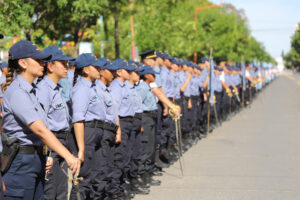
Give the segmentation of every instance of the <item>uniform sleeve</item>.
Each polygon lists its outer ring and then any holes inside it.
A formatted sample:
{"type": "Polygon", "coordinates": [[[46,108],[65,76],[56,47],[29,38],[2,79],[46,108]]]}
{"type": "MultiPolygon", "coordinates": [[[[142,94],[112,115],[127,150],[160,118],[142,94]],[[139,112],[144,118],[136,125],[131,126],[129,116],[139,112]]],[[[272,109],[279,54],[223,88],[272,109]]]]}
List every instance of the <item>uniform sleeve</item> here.
{"type": "Polygon", "coordinates": [[[139,96],[140,94],[142,101],[143,103],[146,97],[146,91],[145,93],[146,87],[145,89],[144,85],[142,85],[138,87],[137,92],[139,96]]]}
{"type": "Polygon", "coordinates": [[[11,109],[12,113],[24,124],[27,126],[36,121],[41,120],[42,120],[38,113],[38,110],[32,101],[30,97],[26,92],[22,91],[17,91],[15,92],[14,92],[9,100],[9,102],[11,109]]]}
{"type": "Polygon", "coordinates": [[[156,74],[155,77],[155,82],[157,86],[158,87],[162,87],[162,81],[161,74],[156,74]]]}
{"type": "Polygon", "coordinates": [[[59,82],[59,83],[62,87],[62,89],[61,93],[64,98],[66,101],[67,103],[70,99],[70,96],[71,86],[69,81],[68,78],[63,78],[65,79],[61,79],[59,82]]]}
{"type": "Polygon", "coordinates": [[[88,89],[84,87],[79,87],[81,88],[74,88],[72,92],[72,100],[71,98],[72,104],[72,123],[75,123],[79,121],[84,121],[85,119],[85,115],[86,115],[90,99],[89,89],[88,91],[88,89]]]}
{"type": "Polygon", "coordinates": [[[225,73],[223,71],[222,74],[220,76],[220,80],[221,82],[225,82],[225,73]]]}
{"type": "Polygon", "coordinates": [[[149,84],[149,85],[151,89],[159,87],[156,82],[153,82],[149,84]]]}
{"type": "Polygon", "coordinates": [[[250,77],[250,74],[248,70],[246,70],[245,75],[245,77],[250,77]]]}

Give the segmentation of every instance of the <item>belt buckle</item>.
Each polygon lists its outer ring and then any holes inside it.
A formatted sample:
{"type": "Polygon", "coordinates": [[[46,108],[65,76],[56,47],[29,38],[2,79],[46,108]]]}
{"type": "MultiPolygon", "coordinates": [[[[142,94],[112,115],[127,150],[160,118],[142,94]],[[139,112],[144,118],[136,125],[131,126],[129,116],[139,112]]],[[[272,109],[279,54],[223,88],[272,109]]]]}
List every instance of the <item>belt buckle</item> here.
{"type": "Polygon", "coordinates": [[[43,145],[43,155],[46,156],[48,152],[48,149],[47,145],[43,145]]]}

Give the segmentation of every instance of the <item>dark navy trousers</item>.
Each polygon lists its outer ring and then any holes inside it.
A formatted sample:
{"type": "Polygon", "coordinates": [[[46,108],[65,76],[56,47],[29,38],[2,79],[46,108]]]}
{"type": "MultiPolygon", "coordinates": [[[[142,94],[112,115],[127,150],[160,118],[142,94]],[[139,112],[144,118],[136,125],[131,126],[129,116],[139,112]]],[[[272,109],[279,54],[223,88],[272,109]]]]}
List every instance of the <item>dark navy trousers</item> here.
{"type": "MultiPolygon", "coordinates": [[[[49,181],[45,180],[44,193],[44,199],[47,200],[63,200],[67,199],[68,193],[68,178],[66,174],[65,173],[68,173],[68,167],[63,158],[59,156],[56,152],[52,152],[53,161],[53,165],[50,171],[47,176],[48,180],[49,181]],[[63,169],[65,172],[64,174],[63,169]]],[[[59,139],[62,144],[66,146],[66,140],[60,139],[59,139]]]]}
{"type": "Polygon", "coordinates": [[[4,194],[4,200],[19,200],[21,199],[26,200],[30,199],[31,200],[43,200],[43,191],[45,171],[45,156],[37,154],[17,154],[12,163],[8,171],[4,174],[3,179],[5,183],[6,187],[4,194]]]}
{"type": "Polygon", "coordinates": [[[128,173],[130,170],[130,164],[129,166],[131,155],[132,157],[132,153],[128,146],[128,140],[132,131],[133,127],[133,122],[127,121],[120,119],[120,125],[122,133],[122,136],[121,143],[115,145],[114,158],[114,166],[112,174],[111,186],[111,190],[110,190],[112,194],[117,194],[123,190],[124,188],[124,182],[125,178],[127,178],[128,173]]]}
{"type": "MultiPolygon", "coordinates": [[[[95,167],[97,167],[96,164],[101,159],[96,156],[96,149],[98,149],[102,134],[103,134],[103,130],[99,128],[87,127],[85,125],[84,132],[85,151],[84,154],[84,161],[81,166],[79,177],[81,177],[84,179],[79,182],[79,190],[81,198],[82,199],[94,199],[95,192],[95,187],[100,187],[94,185],[94,179],[100,169],[96,170],[95,167]]],[[[72,184],[72,191],[71,189],[70,199],[73,200],[77,199],[77,191],[76,187],[72,184]]],[[[76,144],[74,141],[74,145],[72,149],[72,151],[76,156],[78,153],[78,149],[76,144]]],[[[75,134],[71,134],[71,135],[75,138],[75,134]]]]}
{"type": "Polygon", "coordinates": [[[139,174],[143,174],[147,172],[152,172],[155,166],[155,147],[156,141],[155,143],[156,138],[155,134],[156,128],[156,119],[153,118],[148,116],[143,116],[142,121],[142,125],[144,130],[145,131],[141,133],[141,159],[139,163],[139,174]]]}

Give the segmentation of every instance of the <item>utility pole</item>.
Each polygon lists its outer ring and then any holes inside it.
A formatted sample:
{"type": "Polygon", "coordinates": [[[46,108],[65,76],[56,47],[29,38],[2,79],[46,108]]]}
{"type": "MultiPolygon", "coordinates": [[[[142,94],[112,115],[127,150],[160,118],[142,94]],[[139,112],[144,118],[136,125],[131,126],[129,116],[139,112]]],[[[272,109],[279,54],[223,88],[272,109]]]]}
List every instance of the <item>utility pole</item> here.
{"type": "MultiPolygon", "coordinates": [[[[214,4],[198,8],[195,9],[195,15],[194,20],[195,18],[195,23],[196,23],[198,16],[198,12],[202,10],[208,9],[210,8],[219,7],[223,5],[222,0],[220,4],[214,4]]],[[[197,63],[197,52],[194,52],[194,63],[197,63]]]]}
{"type": "Polygon", "coordinates": [[[132,45],[131,50],[132,60],[136,60],[135,49],[134,33],[134,24],[132,10],[133,12],[133,0],[130,0],[130,10],[131,14],[130,18],[131,32],[131,47],[132,45]]]}

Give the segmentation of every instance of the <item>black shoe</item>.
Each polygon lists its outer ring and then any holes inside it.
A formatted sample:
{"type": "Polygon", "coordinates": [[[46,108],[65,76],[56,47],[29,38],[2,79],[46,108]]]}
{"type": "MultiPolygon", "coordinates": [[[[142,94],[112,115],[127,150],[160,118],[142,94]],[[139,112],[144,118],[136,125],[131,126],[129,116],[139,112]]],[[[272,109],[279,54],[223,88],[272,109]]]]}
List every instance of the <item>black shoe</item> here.
{"type": "Polygon", "coordinates": [[[144,181],[141,177],[138,177],[137,179],[137,183],[140,187],[145,188],[150,188],[150,184],[145,182],[144,181]]]}
{"type": "Polygon", "coordinates": [[[109,198],[111,200],[124,200],[124,193],[123,192],[119,192],[121,193],[110,195],[109,198]]]}
{"type": "Polygon", "coordinates": [[[129,200],[133,198],[134,198],[135,195],[132,191],[128,190],[124,190],[124,200],[129,200]]]}
{"type": "Polygon", "coordinates": [[[154,173],[153,171],[151,175],[154,176],[163,176],[163,173],[159,171],[154,171],[154,173]]]}
{"type": "Polygon", "coordinates": [[[153,179],[150,175],[150,185],[153,186],[160,186],[161,185],[161,181],[159,180],[157,180],[153,179]]]}
{"type": "Polygon", "coordinates": [[[169,164],[164,162],[158,157],[158,159],[156,161],[156,165],[159,167],[164,168],[168,168],[170,165],[169,164]]]}
{"type": "Polygon", "coordinates": [[[131,187],[131,191],[136,194],[139,194],[146,195],[150,193],[150,190],[146,188],[143,188],[138,185],[135,185],[131,187]]]}

